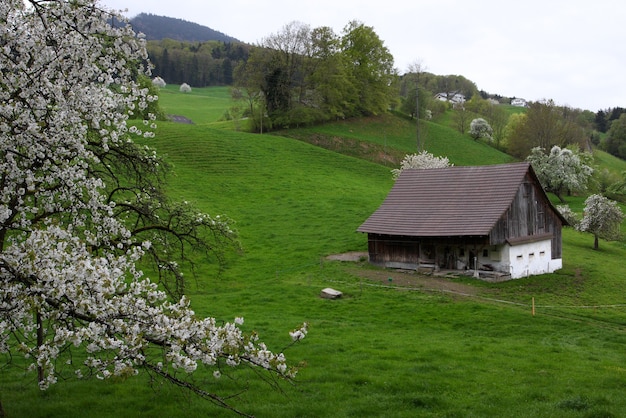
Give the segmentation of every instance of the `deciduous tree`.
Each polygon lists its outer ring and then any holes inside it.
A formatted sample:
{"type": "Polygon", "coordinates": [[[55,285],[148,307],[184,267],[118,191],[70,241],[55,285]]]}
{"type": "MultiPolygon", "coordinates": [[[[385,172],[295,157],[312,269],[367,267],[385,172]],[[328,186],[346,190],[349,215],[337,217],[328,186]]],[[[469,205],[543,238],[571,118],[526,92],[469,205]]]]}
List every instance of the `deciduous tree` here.
{"type": "Polygon", "coordinates": [[[559,205],[558,204],[557,209],[563,217],[571,227],[577,227],[580,221],[580,220],[577,214],[571,210],[571,208],[567,205],[559,205]]]}
{"type": "MultiPolygon", "coordinates": [[[[240,331],[241,317],[227,323],[196,316],[184,295],[184,282],[179,264],[192,248],[219,256],[222,247],[236,240],[229,219],[197,212],[190,204],[170,202],[162,191],[162,161],[152,150],[136,145],[132,138],[153,136],[155,115],[148,113],[142,123],[129,124],[127,119],[144,114],[156,97],[138,81],[138,74],[150,74],[141,64],[147,60],[145,45],[119,17],[88,0],[5,0],[0,3],[0,255],[0,353],[24,357],[38,373],[39,386],[45,390],[61,376],[96,377],[131,376],[144,368],[224,407],[232,408],[223,397],[195,385],[185,376],[202,366],[214,370],[217,377],[224,366],[250,365],[262,371],[289,378],[295,372],[287,365],[283,354],[272,352],[254,336],[240,331]],[[158,280],[150,280],[136,267],[139,260],[153,261],[158,280]],[[157,284],[159,277],[164,288],[171,290],[171,298],[157,284]],[[71,355],[74,350],[84,350],[84,356],[71,355]]],[[[294,340],[305,336],[306,326],[292,332],[294,340]]]]}
{"type": "Polygon", "coordinates": [[[522,123],[516,124],[515,129],[510,131],[507,140],[509,153],[519,158],[526,158],[534,147],[549,149],[556,145],[563,148],[569,145],[577,146],[584,149],[586,138],[584,130],[576,121],[574,112],[570,108],[556,106],[552,100],[532,102],[529,106],[522,123]]]}
{"type": "Polygon", "coordinates": [[[456,128],[460,133],[464,134],[467,132],[470,123],[475,114],[466,108],[463,103],[453,103],[453,111],[452,118],[456,128]]]}
{"type": "Polygon", "coordinates": [[[179,90],[180,92],[185,93],[189,93],[193,90],[192,89],[187,83],[184,83],[180,85],[179,90]]]}
{"type": "Polygon", "coordinates": [[[342,52],[347,62],[348,68],[358,95],[357,109],[363,114],[377,114],[387,111],[394,95],[394,91],[391,87],[395,82],[396,75],[393,56],[376,33],[373,28],[355,20],[348,23],[343,32],[342,41],[342,52]]]}
{"type": "Polygon", "coordinates": [[[623,159],[626,159],[626,113],[622,113],[619,118],[612,122],[606,138],[602,144],[602,147],[608,152],[623,159]]]}
{"type": "Polygon", "coordinates": [[[163,78],[157,76],[152,79],[152,82],[156,87],[163,88],[166,86],[166,82],[163,79],[163,78]]]}
{"type": "Polygon", "coordinates": [[[620,225],[624,218],[624,214],[616,202],[597,194],[592,194],[585,201],[584,214],[582,219],[578,224],[577,229],[584,232],[591,232],[594,236],[594,249],[599,249],[599,238],[610,240],[614,240],[619,239],[620,233],[620,225]]]}
{"type": "Polygon", "coordinates": [[[253,115],[266,115],[272,128],[277,128],[341,118],[381,113],[388,110],[395,97],[393,86],[395,75],[392,56],[372,28],[357,22],[351,22],[345,29],[342,37],[337,37],[328,26],[313,29],[299,22],[292,22],[277,33],[269,36],[253,49],[247,62],[235,70],[235,83],[241,92],[246,91],[250,97],[262,96],[257,102],[265,107],[265,111],[253,112],[253,115]]]}
{"type": "Polygon", "coordinates": [[[428,105],[431,100],[431,94],[420,87],[420,77],[425,71],[425,65],[420,61],[416,61],[410,64],[407,73],[402,77],[402,81],[400,86],[401,92],[401,105],[400,110],[405,113],[416,119],[416,147],[418,152],[422,151],[424,147],[424,135],[423,128],[419,120],[432,117],[432,112],[429,112],[428,105]]]}
{"type": "Polygon", "coordinates": [[[508,113],[504,110],[502,106],[482,98],[479,94],[475,94],[465,105],[470,111],[478,115],[482,118],[486,120],[489,125],[492,129],[491,137],[496,147],[500,148],[505,136],[505,131],[509,117],[508,113]]]}
{"type": "Polygon", "coordinates": [[[407,154],[402,161],[400,168],[391,170],[394,180],[398,178],[402,171],[408,169],[422,169],[443,168],[452,166],[447,157],[438,157],[424,150],[418,153],[412,154],[407,154]]]}
{"type": "Polygon", "coordinates": [[[311,61],[311,72],[307,79],[307,85],[311,88],[307,101],[312,107],[320,109],[322,113],[319,117],[323,120],[333,120],[350,117],[355,115],[357,92],[350,80],[346,61],[341,53],[341,39],[331,28],[323,26],[312,30],[311,35],[312,48],[310,57],[311,61]]]}
{"type": "Polygon", "coordinates": [[[557,146],[553,146],[547,155],[542,148],[538,147],[533,148],[527,159],[531,164],[544,189],[548,192],[552,192],[564,203],[563,193],[570,191],[583,191],[587,189],[588,183],[593,173],[593,169],[591,166],[592,155],[585,153],[578,153],[566,148],[561,148],[557,146]]]}
{"type": "Polygon", "coordinates": [[[476,140],[479,138],[484,138],[490,141],[492,140],[493,130],[489,124],[485,119],[481,118],[477,118],[472,120],[470,124],[470,136],[476,140]]]}

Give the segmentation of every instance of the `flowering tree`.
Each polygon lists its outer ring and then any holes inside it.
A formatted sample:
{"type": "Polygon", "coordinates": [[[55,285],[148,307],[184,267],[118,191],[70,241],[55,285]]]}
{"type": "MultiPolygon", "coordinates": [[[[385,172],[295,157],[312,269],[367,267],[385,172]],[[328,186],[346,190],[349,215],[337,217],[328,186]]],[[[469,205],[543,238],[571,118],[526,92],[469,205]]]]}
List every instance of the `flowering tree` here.
{"type": "Polygon", "coordinates": [[[527,159],[531,164],[544,189],[555,194],[564,203],[563,193],[569,191],[585,191],[593,172],[591,165],[592,155],[585,153],[577,153],[567,148],[562,148],[554,146],[547,155],[542,148],[538,147],[533,148],[527,159]]]}
{"type": "MultiPolygon", "coordinates": [[[[0,4],[0,220],[0,353],[24,356],[38,375],[40,389],[46,389],[68,370],[78,378],[94,375],[100,378],[132,375],[145,368],[222,406],[235,410],[222,397],[195,386],[185,378],[201,364],[213,369],[217,377],[224,366],[248,365],[290,379],[294,374],[282,353],[270,352],[255,334],[247,335],[240,330],[241,318],[220,325],[214,318],[197,318],[184,295],[184,281],[179,262],[185,262],[191,247],[219,260],[227,247],[236,245],[236,236],[227,218],[199,213],[186,203],[171,203],[161,191],[163,162],[149,149],[137,146],[131,137],[151,137],[155,116],[148,112],[143,122],[128,124],[128,119],[143,116],[157,98],[138,81],[142,73],[149,77],[145,44],[118,16],[100,7],[96,0],[3,0],[0,4]],[[141,260],[152,260],[159,281],[148,280],[135,264],[141,260]],[[85,350],[85,362],[75,363],[74,350],[85,350]]],[[[305,325],[291,333],[295,342],[305,336],[305,325]]]]}
{"type": "Polygon", "coordinates": [[[183,93],[188,93],[192,91],[191,87],[186,83],[184,83],[180,86],[179,91],[183,93]]]}
{"type": "Polygon", "coordinates": [[[476,140],[479,138],[483,138],[487,139],[491,141],[492,140],[493,130],[489,124],[485,119],[481,118],[477,118],[472,120],[470,124],[470,136],[476,140]]]}
{"type": "Polygon", "coordinates": [[[594,249],[599,249],[599,238],[610,240],[614,240],[619,239],[620,233],[620,225],[624,218],[624,214],[616,202],[597,194],[593,194],[586,198],[583,219],[577,224],[577,229],[584,232],[591,232],[594,236],[594,249]]]}
{"type": "Polygon", "coordinates": [[[152,80],[153,85],[157,87],[162,88],[166,86],[166,83],[163,78],[156,76],[158,77],[154,77],[152,80]]]}
{"type": "Polygon", "coordinates": [[[452,166],[447,157],[437,157],[426,151],[421,151],[420,153],[412,154],[407,154],[402,161],[400,168],[391,170],[392,174],[394,180],[398,178],[402,171],[406,169],[420,169],[443,168],[452,166]]]}
{"type": "Polygon", "coordinates": [[[580,221],[580,220],[577,214],[571,210],[571,208],[567,205],[559,205],[558,204],[557,209],[563,217],[571,227],[577,227],[580,221]]]}

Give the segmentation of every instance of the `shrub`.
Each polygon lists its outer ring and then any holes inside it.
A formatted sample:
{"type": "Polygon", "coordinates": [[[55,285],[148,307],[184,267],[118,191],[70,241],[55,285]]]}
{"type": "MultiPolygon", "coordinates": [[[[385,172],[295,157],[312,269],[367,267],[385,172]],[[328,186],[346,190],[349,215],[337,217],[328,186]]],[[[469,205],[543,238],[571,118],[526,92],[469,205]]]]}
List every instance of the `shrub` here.
{"type": "Polygon", "coordinates": [[[152,84],[157,87],[162,88],[163,88],[166,86],[166,82],[160,77],[156,76],[152,81],[152,84]]]}

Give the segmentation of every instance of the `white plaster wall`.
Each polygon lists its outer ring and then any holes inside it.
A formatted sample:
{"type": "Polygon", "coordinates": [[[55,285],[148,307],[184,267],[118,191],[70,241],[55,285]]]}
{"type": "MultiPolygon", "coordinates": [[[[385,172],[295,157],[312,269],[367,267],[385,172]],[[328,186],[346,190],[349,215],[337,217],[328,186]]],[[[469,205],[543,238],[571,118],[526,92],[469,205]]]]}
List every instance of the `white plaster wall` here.
{"type": "Polygon", "coordinates": [[[562,259],[552,259],[551,254],[551,240],[540,241],[512,246],[504,246],[501,251],[502,257],[501,262],[509,264],[510,268],[511,278],[515,279],[539,274],[551,273],[562,268],[562,259]]]}

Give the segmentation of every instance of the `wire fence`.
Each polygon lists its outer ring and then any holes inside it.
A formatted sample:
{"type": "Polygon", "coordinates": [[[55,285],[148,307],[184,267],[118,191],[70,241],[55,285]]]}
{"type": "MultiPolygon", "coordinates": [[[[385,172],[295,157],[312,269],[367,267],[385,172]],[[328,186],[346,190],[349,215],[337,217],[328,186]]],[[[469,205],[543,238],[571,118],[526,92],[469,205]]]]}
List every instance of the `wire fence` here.
{"type": "MultiPolygon", "coordinates": [[[[473,294],[447,289],[436,288],[414,287],[406,286],[386,285],[374,283],[361,283],[362,286],[385,288],[400,290],[405,290],[430,293],[446,293],[469,298],[482,300],[492,302],[530,308],[535,307],[535,308],[554,309],[598,309],[621,308],[626,308],[626,303],[605,304],[591,305],[549,305],[533,304],[533,302],[526,303],[513,301],[473,294]]],[[[328,281],[346,285],[355,285],[353,283],[335,280],[328,280],[328,281]]]]}
{"type": "MultiPolygon", "coordinates": [[[[537,304],[534,297],[528,302],[521,302],[492,297],[443,288],[431,288],[422,286],[416,287],[401,285],[385,284],[373,282],[366,279],[361,279],[358,283],[354,282],[345,281],[324,277],[322,281],[347,287],[361,287],[379,288],[426,293],[441,293],[464,297],[469,299],[480,300],[487,302],[505,305],[515,306],[531,310],[533,316],[538,309],[559,310],[567,310],[569,309],[578,310],[622,309],[626,308],[626,303],[573,305],[571,304],[564,305],[552,304],[537,304]]],[[[282,275],[291,274],[297,272],[308,273],[307,280],[310,284],[311,280],[312,269],[323,271],[326,260],[322,256],[319,260],[292,266],[278,270],[276,270],[276,279],[282,275]]]]}

